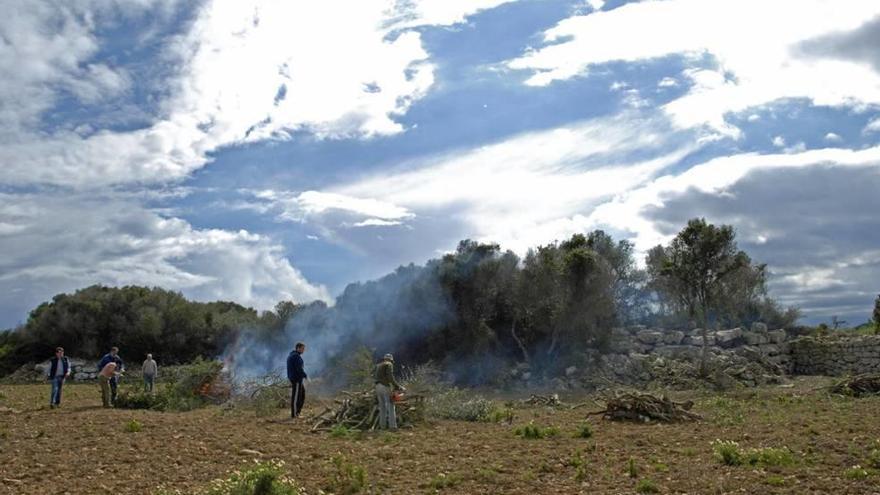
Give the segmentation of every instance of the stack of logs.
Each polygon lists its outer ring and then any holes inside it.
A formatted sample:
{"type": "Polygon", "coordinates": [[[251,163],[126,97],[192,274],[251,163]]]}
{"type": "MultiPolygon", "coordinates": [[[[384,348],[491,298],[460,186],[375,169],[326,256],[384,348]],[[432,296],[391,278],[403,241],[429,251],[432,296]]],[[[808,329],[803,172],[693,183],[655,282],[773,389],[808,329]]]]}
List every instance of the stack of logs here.
{"type": "MultiPolygon", "coordinates": [[[[342,391],[343,397],[335,399],[333,407],[329,407],[316,416],[312,431],[328,431],[336,427],[368,431],[377,429],[378,423],[378,408],[377,399],[374,391],[366,391],[356,392],[342,391]]],[[[424,420],[424,396],[405,395],[395,401],[396,416],[399,427],[410,427],[424,420]]]]}

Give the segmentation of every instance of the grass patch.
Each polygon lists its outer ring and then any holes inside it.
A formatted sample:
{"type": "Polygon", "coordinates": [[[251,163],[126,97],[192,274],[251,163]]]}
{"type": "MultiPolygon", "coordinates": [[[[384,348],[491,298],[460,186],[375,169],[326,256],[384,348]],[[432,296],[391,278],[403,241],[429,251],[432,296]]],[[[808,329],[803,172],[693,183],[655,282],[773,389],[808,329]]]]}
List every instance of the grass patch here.
{"type": "Polygon", "coordinates": [[[515,435],[525,439],[539,439],[550,438],[558,436],[560,432],[558,428],[554,426],[540,427],[542,426],[535,425],[531,420],[528,424],[518,427],[514,431],[515,435]]]}
{"type": "Polygon", "coordinates": [[[650,479],[641,479],[637,484],[635,488],[637,493],[649,494],[660,493],[660,489],[654,481],[650,479]]]}
{"type": "Polygon", "coordinates": [[[361,466],[349,462],[342,454],[332,457],[331,462],[334,468],[328,485],[326,489],[331,492],[338,495],[352,495],[365,493],[368,488],[368,478],[366,470],[361,466]]]}
{"type": "Polygon", "coordinates": [[[456,474],[452,474],[440,473],[428,482],[427,487],[434,490],[443,490],[447,488],[451,488],[457,486],[461,481],[461,477],[456,474]]]}
{"type": "Polygon", "coordinates": [[[574,435],[575,438],[579,438],[588,439],[593,437],[594,432],[592,426],[589,422],[585,422],[580,424],[577,429],[574,435]]]}
{"type": "Polygon", "coordinates": [[[134,419],[132,419],[126,423],[123,430],[130,433],[134,433],[142,431],[143,427],[142,423],[134,419]]]}
{"type": "Polygon", "coordinates": [[[780,487],[785,486],[786,483],[784,478],[782,476],[774,475],[769,475],[765,481],[768,485],[776,487],[780,487]]]}
{"type": "MultiPolygon", "coordinates": [[[[349,428],[344,425],[340,424],[332,427],[329,433],[331,437],[336,438],[345,438],[356,439],[360,438],[362,432],[359,430],[353,428],[349,428]]],[[[387,441],[385,436],[382,437],[383,441],[387,441]]]]}
{"type": "Polygon", "coordinates": [[[870,474],[868,470],[859,465],[855,465],[845,470],[844,477],[851,480],[863,480],[868,478],[870,474]]]}
{"type": "Polygon", "coordinates": [[[756,467],[775,467],[790,466],[795,464],[795,459],[791,450],[786,447],[780,448],[770,447],[747,449],[742,449],[736,441],[729,441],[717,440],[712,443],[713,453],[715,458],[724,465],[733,466],[746,465],[756,467]]]}

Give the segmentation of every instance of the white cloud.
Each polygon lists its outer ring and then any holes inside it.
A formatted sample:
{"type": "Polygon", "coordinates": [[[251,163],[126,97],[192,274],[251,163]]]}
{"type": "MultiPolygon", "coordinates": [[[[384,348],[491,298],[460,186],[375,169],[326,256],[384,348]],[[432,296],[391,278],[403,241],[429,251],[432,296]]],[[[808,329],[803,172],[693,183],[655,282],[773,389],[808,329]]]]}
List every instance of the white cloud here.
{"type": "MultiPolygon", "coordinates": [[[[371,198],[364,198],[335,193],[312,191],[307,191],[299,194],[285,191],[264,190],[254,193],[255,197],[268,203],[270,209],[277,211],[279,219],[289,221],[302,222],[327,213],[338,212],[363,217],[370,217],[366,221],[374,222],[379,221],[402,223],[399,221],[414,218],[414,214],[405,208],[388,202],[371,198]]],[[[371,225],[369,223],[355,226],[371,225]]]]}
{"type": "Polygon", "coordinates": [[[665,77],[658,82],[658,87],[665,88],[673,87],[677,87],[679,84],[677,80],[677,79],[670,77],[665,77]]]}
{"type": "Polygon", "coordinates": [[[231,300],[260,309],[270,309],[278,300],[291,299],[298,301],[331,300],[326,288],[310,283],[285,257],[283,248],[268,238],[241,230],[197,229],[179,218],[165,217],[122,196],[68,195],[62,198],[50,192],[23,194],[0,194],[0,217],[5,218],[0,235],[0,249],[5,254],[0,261],[0,284],[9,290],[18,289],[15,297],[0,297],[0,309],[5,317],[13,312],[22,315],[33,306],[59,292],[73,290],[92,284],[120,285],[133,284],[162,287],[181,291],[189,297],[201,300],[231,300]]]}
{"type": "Polygon", "coordinates": [[[880,76],[869,63],[825,56],[812,56],[800,47],[802,43],[827,34],[854,30],[880,12],[880,4],[872,0],[847,1],[846,6],[822,0],[779,0],[772,2],[756,0],[667,0],[630,3],[613,10],[569,17],[544,33],[547,46],[530,51],[507,63],[508,67],[533,72],[527,84],[541,86],[587,73],[594,66],[614,61],[633,62],[680,54],[691,67],[682,74],[693,85],[685,95],[667,104],[665,108],[679,126],[686,127],[707,125],[735,136],[739,132],[724,120],[724,116],[785,98],[807,98],[817,105],[862,107],[880,103],[880,76]],[[704,68],[707,53],[717,63],[715,68],[704,68]]]}
{"type": "Polygon", "coordinates": [[[786,143],[785,139],[781,136],[775,136],[772,141],[772,144],[777,147],[782,148],[786,146],[786,143]]]}
{"type": "Polygon", "coordinates": [[[880,132],[880,118],[875,118],[868,123],[863,130],[863,133],[880,132]]]}
{"type": "Polygon", "coordinates": [[[351,226],[356,227],[376,227],[397,226],[403,223],[399,221],[391,221],[382,219],[374,218],[370,218],[363,221],[355,223],[351,226]]]}
{"type": "Polygon", "coordinates": [[[328,192],[361,198],[376,197],[426,218],[441,217],[463,223],[468,234],[476,238],[498,242],[507,248],[522,252],[533,246],[567,236],[574,232],[566,219],[574,213],[588,211],[591,206],[646,182],[667,166],[678,161],[696,146],[674,141],[659,122],[629,114],[615,119],[598,119],[551,130],[527,133],[493,144],[421,159],[396,172],[390,172],[334,187],[328,192]],[[630,154],[639,151],[641,157],[635,160],[630,154]]]}
{"type": "Polygon", "coordinates": [[[831,132],[829,132],[824,136],[824,140],[828,142],[834,143],[838,143],[842,141],[842,140],[841,136],[835,133],[831,132]]]}
{"type": "Polygon", "coordinates": [[[122,68],[114,68],[93,59],[104,42],[95,33],[100,23],[117,10],[112,4],[72,3],[75,7],[56,8],[53,2],[8,2],[10,10],[0,21],[0,31],[9,42],[0,46],[0,67],[7,76],[0,84],[0,99],[17,103],[0,113],[0,122],[8,137],[0,141],[0,161],[5,165],[3,182],[16,184],[49,183],[81,187],[126,182],[160,182],[182,178],[206,163],[208,153],[224,146],[271,138],[283,138],[296,131],[309,132],[321,138],[364,137],[394,134],[404,129],[395,119],[433,85],[433,69],[415,26],[458,23],[474,12],[503,3],[499,0],[472,2],[396,2],[391,0],[303,2],[281,2],[266,0],[226,2],[206,1],[186,33],[171,39],[160,63],[178,65],[178,71],[167,83],[168,97],[158,103],[154,124],[132,131],[97,130],[85,135],[68,131],[38,132],[40,120],[66,91],[87,103],[128,90],[133,83],[122,68]],[[92,16],[100,4],[104,16],[92,16]]]}

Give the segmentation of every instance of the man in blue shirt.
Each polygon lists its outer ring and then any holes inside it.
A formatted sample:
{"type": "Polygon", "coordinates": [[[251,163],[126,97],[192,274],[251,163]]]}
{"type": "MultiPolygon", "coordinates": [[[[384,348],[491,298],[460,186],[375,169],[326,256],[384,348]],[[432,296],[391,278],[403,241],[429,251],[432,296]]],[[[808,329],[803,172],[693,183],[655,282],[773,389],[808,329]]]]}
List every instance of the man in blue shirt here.
{"type": "Polygon", "coordinates": [[[122,359],[118,355],[119,348],[113,346],[109,353],[104,355],[99,362],[98,367],[97,366],[99,373],[108,363],[112,362],[116,363],[116,373],[113,377],[109,379],[109,383],[111,391],[111,403],[114,404],[117,396],[118,382],[118,378],[124,370],[124,364],[122,359]]]}
{"type": "Polygon", "coordinates": [[[291,398],[291,418],[297,418],[302,410],[305,398],[305,392],[303,384],[303,380],[307,379],[307,375],[304,370],[303,360],[301,356],[305,351],[305,344],[302,342],[297,342],[293,351],[291,351],[287,359],[287,375],[292,387],[291,398]]]}

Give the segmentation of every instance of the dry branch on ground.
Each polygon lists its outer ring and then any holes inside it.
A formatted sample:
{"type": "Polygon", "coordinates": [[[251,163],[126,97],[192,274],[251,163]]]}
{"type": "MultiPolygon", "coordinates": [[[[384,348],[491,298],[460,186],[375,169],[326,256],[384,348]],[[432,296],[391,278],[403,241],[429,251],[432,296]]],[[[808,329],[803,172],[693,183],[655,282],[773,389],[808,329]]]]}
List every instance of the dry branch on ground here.
{"type": "Polygon", "coordinates": [[[659,398],[650,394],[630,393],[617,394],[613,397],[605,400],[605,409],[600,411],[592,412],[587,415],[601,415],[606,419],[622,421],[632,421],[647,422],[652,421],[673,422],[692,421],[702,419],[699,415],[689,411],[693,405],[692,401],[680,402],[675,402],[664,396],[659,398]]]}
{"type": "Polygon", "coordinates": [[[847,378],[831,386],[830,389],[831,393],[858,397],[880,393],[880,374],[862,374],[847,378]]]}

